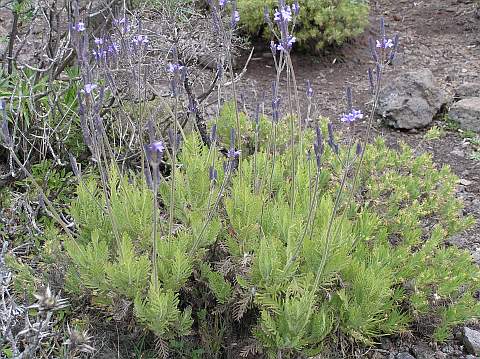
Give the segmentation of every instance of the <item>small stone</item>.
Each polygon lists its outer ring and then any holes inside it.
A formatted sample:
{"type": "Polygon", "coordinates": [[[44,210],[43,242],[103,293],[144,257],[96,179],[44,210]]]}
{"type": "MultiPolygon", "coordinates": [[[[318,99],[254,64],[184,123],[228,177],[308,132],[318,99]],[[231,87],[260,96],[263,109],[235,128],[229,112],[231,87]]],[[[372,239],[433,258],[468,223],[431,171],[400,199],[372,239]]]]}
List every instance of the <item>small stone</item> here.
{"type": "Polygon", "coordinates": [[[403,352],[398,354],[397,353],[396,359],[414,359],[416,358],[407,352],[403,352]]]}
{"type": "Polygon", "coordinates": [[[473,182],[469,180],[465,179],[461,179],[457,182],[460,184],[464,186],[470,186],[473,182]]]}
{"type": "Polygon", "coordinates": [[[455,79],[455,74],[451,73],[449,74],[447,74],[445,78],[446,81],[449,82],[453,82],[455,79]]]}
{"type": "Polygon", "coordinates": [[[385,350],[390,350],[393,346],[391,339],[387,337],[381,337],[380,340],[380,347],[385,350]]]}
{"type": "Polygon", "coordinates": [[[441,351],[437,351],[436,353],[435,351],[435,358],[438,359],[445,359],[447,358],[447,354],[445,354],[445,353],[441,351]]]}
{"type": "Polygon", "coordinates": [[[415,355],[416,359],[435,359],[435,356],[433,351],[428,345],[424,343],[416,344],[413,348],[413,354],[415,355]]]}
{"type": "Polygon", "coordinates": [[[470,354],[466,356],[466,359],[477,359],[477,357],[473,355],[470,354]]]}
{"type": "Polygon", "coordinates": [[[474,262],[478,265],[480,265],[480,251],[476,250],[478,251],[473,252],[472,255],[474,262]]]}
{"type": "Polygon", "coordinates": [[[473,131],[480,132],[480,97],[470,97],[457,102],[452,105],[448,114],[449,118],[454,121],[458,123],[461,129],[473,131]]]}
{"type": "Polygon", "coordinates": [[[456,156],[464,158],[465,156],[465,152],[460,149],[455,149],[451,151],[451,155],[452,154],[456,156]]]}
{"type": "Polygon", "coordinates": [[[463,342],[467,351],[472,354],[477,355],[475,356],[480,356],[480,332],[471,329],[467,327],[464,327],[464,331],[463,342]]]}

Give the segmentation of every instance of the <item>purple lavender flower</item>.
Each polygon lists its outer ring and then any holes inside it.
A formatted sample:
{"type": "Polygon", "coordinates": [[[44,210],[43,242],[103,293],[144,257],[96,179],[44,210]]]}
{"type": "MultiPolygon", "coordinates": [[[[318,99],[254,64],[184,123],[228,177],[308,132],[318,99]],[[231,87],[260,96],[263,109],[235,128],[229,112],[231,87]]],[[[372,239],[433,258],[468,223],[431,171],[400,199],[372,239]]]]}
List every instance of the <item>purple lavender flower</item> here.
{"type": "Polygon", "coordinates": [[[339,145],[335,142],[334,135],[333,125],[330,121],[327,126],[328,132],[328,141],[327,141],[329,146],[335,154],[339,155],[339,145]]]}
{"type": "Polygon", "coordinates": [[[197,113],[198,109],[196,102],[193,98],[189,98],[189,101],[188,108],[187,108],[189,113],[197,113]]]}
{"type": "Polygon", "coordinates": [[[211,129],[210,140],[211,144],[214,144],[216,142],[217,138],[217,125],[215,124],[214,123],[211,129]]]}
{"type": "Polygon", "coordinates": [[[78,32],[84,32],[86,30],[85,23],[81,21],[80,21],[74,26],[74,30],[76,30],[78,32]]]}
{"type": "Polygon", "coordinates": [[[130,26],[127,18],[124,17],[119,19],[114,19],[113,24],[116,26],[120,28],[120,32],[123,34],[129,32],[131,27],[130,26]]]}
{"type": "Polygon", "coordinates": [[[277,49],[280,51],[289,52],[293,46],[293,42],[294,44],[296,42],[296,38],[293,36],[289,35],[288,38],[289,39],[285,42],[283,41],[277,45],[277,49]]]}
{"type": "Polygon", "coordinates": [[[134,37],[133,36],[132,43],[137,46],[142,45],[147,45],[149,42],[148,36],[146,35],[138,35],[134,37]]]}
{"type": "Polygon", "coordinates": [[[275,57],[277,53],[277,46],[273,40],[272,40],[270,44],[270,47],[272,55],[275,57]]]}
{"type": "Polygon", "coordinates": [[[235,27],[240,20],[240,15],[238,11],[239,10],[233,10],[232,15],[232,27],[235,27]]]}
{"type": "Polygon", "coordinates": [[[310,80],[307,80],[307,89],[306,94],[309,99],[311,99],[313,96],[314,92],[312,86],[311,88],[311,84],[310,80]]]}
{"type": "Polygon", "coordinates": [[[85,84],[84,89],[81,90],[82,93],[91,94],[95,88],[96,89],[98,86],[99,85],[92,83],[87,83],[89,84],[85,84]]]}
{"type": "Polygon", "coordinates": [[[113,22],[114,25],[117,26],[121,25],[125,23],[126,23],[126,21],[125,17],[118,19],[114,19],[113,22]]]}
{"type": "Polygon", "coordinates": [[[230,133],[230,147],[228,151],[227,152],[227,157],[232,160],[238,158],[241,153],[241,150],[235,150],[235,129],[233,128],[231,128],[230,133]]]}
{"type": "Polygon", "coordinates": [[[361,155],[363,151],[362,146],[360,142],[358,142],[356,146],[356,155],[359,156],[361,155]]]}
{"type": "Polygon", "coordinates": [[[210,166],[209,169],[209,177],[211,182],[216,182],[217,178],[218,178],[218,173],[216,169],[212,166],[210,166]]]}
{"type": "Polygon", "coordinates": [[[184,69],[184,66],[183,66],[179,64],[175,64],[169,63],[167,66],[167,71],[171,73],[177,73],[184,69]]]}
{"type": "Polygon", "coordinates": [[[298,1],[299,0],[295,0],[294,4],[292,4],[292,9],[295,16],[298,16],[299,15],[300,7],[298,1]]]}
{"type": "Polygon", "coordinates": [[[280,8],[280,10],[278,9],[277,8],[274,14],[274,21],[278,23],[283,22],[285,22],[286,23],[291,21],[292,19],[292,11],[289,5],[287,5],[280,8]]]}
{"type": "Polygon", "coordinates": [[[103,38],[100,38],[94,37],[94,43],[97,45],[103,45],[104,41],[103,38]]]}
{"type": "Polygon", "coordinates": [[[313,144],[314,152],[317,166],[318,170],[321,166],[321,158],[323,154],[324,150],[323,138],[322,133],[318,125],[317,125],[315,129],[316,133],[316,138],[313,144]]]}
{"type": "Polygon", "coordinates": [[[280,103],[281,99],[278,97],[272,100],[272,121],[277,124],[280,118],[280,103]]]}
{"type": "Polygon", "coordinates": [[[393,48],[394,44],[392,39],[388,39],[384,38],[386,39],[382,39],[382,41],[376,40],[376,47],[379,48],[385,49],[389,48],[393,48]]]}
{"type": "Polygon", "coordinates": [[[120,48],[120,47],[117,42],[113,42],[108,46],[107,51],[110,53],[118,53],[118,52],[120,48]]]}
{"type": "Polygon", "coordinates": [[[342,122],[351,123],[358,119],[363,119],[364,116],[360,110],[358,110],[352,109],[350,113],[342,115],[341,120],[342,122]]]}
{"type": "Polygon", "coordinates": [[[148,162],[152,164],[157,166],[159,165],[164,152],[165,148],[163,141],[157,141],[145,146],[145,151],[148,162]]]}
{"type": "Polygon", "coordinates": [[[281,12],[277,9],[275,9],[274,16],[274,21],[276,22],[280,22],[281,20],[281,12]]]}
{"type": "Polygon", "coordinates": [[[227,1],[228,0],[219,0],[219,2],[218,2],[220,7],[222,8],[226,5],[227,1]]]}
{"type": "Polygon", "coordinates": [[[96,61],[100,61],[101,59],[106,58],[107,52],[107,51],[103,49],[100,49],[96,50],[92,50],[92,53],[96,61]]]}
{"type": "Polygon", "coordinates": [[[393,47],[390,53],[389,57],[389,61],[392,62],[394,59],[397,51],[399,40],[399,36],[400,35],[396,34],[393,41],[393,47]]]}
{"type": "Polygon", "coordinates": [[[222,63],[219,61],[217,64],[217,73],[218,79],[222,79],[224,71],[222,63]]]}
{"type": "Polygon", "coordinates": [[[227,157],[230,159],[234,159],[238,158],[241,153],[241,150],[235,150],[235,148],[230,148],[227,152],[227,157]]]}

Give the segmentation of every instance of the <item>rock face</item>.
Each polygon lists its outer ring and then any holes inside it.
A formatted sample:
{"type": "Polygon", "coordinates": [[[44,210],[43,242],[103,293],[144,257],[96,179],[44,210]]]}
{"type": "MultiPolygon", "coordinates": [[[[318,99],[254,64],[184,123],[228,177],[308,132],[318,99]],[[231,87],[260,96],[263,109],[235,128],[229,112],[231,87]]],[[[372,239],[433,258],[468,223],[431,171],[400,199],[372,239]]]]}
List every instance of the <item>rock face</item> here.
{"type": "Polygon", "coordinates": [[[480,132],[480,97],[471,97],[459,101],[453,104],[450,110],[449,114],[449,118],[459,123],[460,127],[465,130],[469,130],[473,131],[480,132]]]}
{"type": "Polygon", "coordinates": [[[386,124],[395,128],[404,129],[422,128],[430,124],[443,105],[448,102],[448,96],[446,92],[440,88],[436,82],[432,73],[428,68],[416,71],[408,72],[398,75],[395,80],[388,82],[381,91],[377,108],[377,114],[381,116],[386,124]]]}
{"type": "Polygon", "coordinates": [[[464,330],[464,334],[463,339],[465,347],[469,353],[473,354],[477,356],[480,356],[480,332],[471,329],[465,326],[464,330]]]}

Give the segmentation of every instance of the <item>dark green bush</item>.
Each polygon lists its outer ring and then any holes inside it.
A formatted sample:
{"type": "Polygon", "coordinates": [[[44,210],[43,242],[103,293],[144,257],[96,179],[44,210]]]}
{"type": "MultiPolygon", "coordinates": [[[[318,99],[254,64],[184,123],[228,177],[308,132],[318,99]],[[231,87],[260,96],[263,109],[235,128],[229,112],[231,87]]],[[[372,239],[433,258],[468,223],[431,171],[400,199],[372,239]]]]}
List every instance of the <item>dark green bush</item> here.
{"type": "MultiPolygon", "coordinates": [[[[297,22],[294,33],[300,47],[317,50],[321,49],[327,45],[336,44],[341,44],[348,40],[362,33],[365,27],[368,23],[368,18],[369,8],[368,1],[360,0],[300,0],[299,2],[301,9],[297,22]]],[[[244,28],[250,35],[255,36],[262,33],[265,38],[270,39],[272,35],[264,22],[264,7],[267,6],[270,10],[270,15],[278,6],[278,0],[237,0],[238,8],[241,14],[241,22],[244,28]]]]}

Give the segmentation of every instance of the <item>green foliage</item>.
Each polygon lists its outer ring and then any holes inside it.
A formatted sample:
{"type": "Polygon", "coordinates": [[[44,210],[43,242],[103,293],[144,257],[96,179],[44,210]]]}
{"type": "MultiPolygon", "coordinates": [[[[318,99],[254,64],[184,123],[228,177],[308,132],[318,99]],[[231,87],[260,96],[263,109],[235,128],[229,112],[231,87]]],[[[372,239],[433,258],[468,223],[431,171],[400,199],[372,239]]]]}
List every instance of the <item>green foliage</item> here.
{"type": "Polygon", "coordinates": [[[188,334],[192,324],[191,315],[191,308],[188,308],[182,312],[178,309],[179,303],[178,295],[171,290],[166,290],[156,289],[151,285],[147,298],[142,301],[138,296],[135,302],[135,312],[138,319],[157,335],[162,338],[168,338],[178,336],[184,336],[188,334]]]}
{"type": "Polygon", "coordinates": [[[437,126],[433,126],[425,133],[424,138],[427,140],[436,140],[444,136],[445,134],[445,133],[442,128],[441,128],[437,126]]]}
{"type": "Polygon", "coordinates": [[[456,233],[473,223],[473,217],[457,218],[463,204],[455,196],[455,186],[457,179],[448,166],[444,166],[440,169],[436,168],[429,153],[415,157],[411,148],[403,145],[399,153],[389,150],[383,140],[378,139],[375,144],[375,150],[368,151],[365,156],[365,164],[362,174],[367,191],[367,201],[383,218],[388,231],[413,245],[418,244],[422,239],[422,231],[427,223],[431,225],[437,223],[445,227],[448,235],[456,233]]]}
{"type": "Polygon", "coordinates": [[[477,150],[472,153],[471,153],[469,157],[471,160],[480,161],[480,151],[478,150],[477,150]]]}
{"type": "Polygon", "coordinates": [[[50,199],[55,198],[60,203],[67,203],[71,197],[74,188],[71,184],[72,173],[63,168],[55,167],[51,160],[44,160],[31,166],[30,171],[34,179],[28,178],[29,177],[18,183],[27,189],[30,189],[31,197],[37,199],[40,194],[32,184],[33,180],[42,187],[42,192],[50,199]]]}
{"type": "Polygon", "coordinates": [[[462,135],[468,144],[469,143],[472,147],[473,151],[470,154],[469,158],[476,161],[480,161],[480,135],[472,131],[465,131],[461,133],[463,134],[462,135]]]}
{"type": "Polygon", "coordinates": [[[107,277],[110,283],[110,287],[117,291],[120,294],[132,300],[134,299],[147,288],[150,270],[150,261],[147,255],[136,256],[132,242],[125,234],[120,243],[117,261],[112,264],[107,265],[106,270],[107,277]]]}
{"type": "Polygon", "coordinates": [[[5,263],[7,267],[11,270],[14,275],[13,286],[14,292],[21,296],[26,295],[31,299],[33,299],[33,294],[35,294],[41,283],[39,279],[35,276],[34,272],[31,267],[23,263],[12,255],[7,255],[5,258],[5,263]]]}
{"type": "MultiPolygon", "coordinates": [[[[299,0],[300,12],[295,29],[294,34],[300,46],[304,48],[313,48],[318,51],[327,45],[336,44],[341,44],[350,39],[360,34],[368,23],[369,6],[367,1],[361,0],[299,0]]],[[[264,23],[264,7],[267,6],[271,11],[278,8],[278,0],[238,0],[237,4],[241,17],[241,23],[246,31],[253,36],[256,36],[263,31],[263,36],[269,39],[272,35],[264,23]]]]}
{"type": "MultiPolygon", "coordinates": [[[[285,118],[277,124],[273,125],[270,119],[260,113],[259,117],[258,126],[242,109],[238,108],[239,116],[238,120],[241,136],[241,141],[240,146],[243,155],[251,155],[255,153],[255,149],[266,150],[273,146],[273,140],[275,137],[275,145],[278,150],[285,150],[291,141],[290,118],[285,118]]],[[[237,129],[237,120],[234,102],[227,102],[222,108],[218,118],[213,121],[209,122],[210,130],[214,123],[217,125],[217,134],[222,145],[227,148],[230,146],[230,131],[232,128],[237,129]]],[[[305,143],[313,140],[313,133],[308,132],[303,134],[305,143]]],[[[295,139],[300,141],[300,133],[294,133],[295,139]]],[[[262,152],[256,154],[261,156],[262,152]]]]}
{"type": "MultiPolygon", "coordinates": [[[[189,281],[195,265],[204,253],[203,247],[210,245],[216,241],[221,227],[220,218],[214,218],[206,224],[207,213],[213,202],[212,196],[219,191],[215,188],[210,195],[211,184],[208,175],[209,163],[219,156],[202,147],[197,137],[191,137],[185,141],[180,159],[184,163],[176,175],[177,189],[174,193],[175,215],[185,227],[176,231],[174,235],[166,235],[164,231],[166,224],[164,218],[159,218],[157,241],[157,259],[158,283],[153,283],[152,272],[153,193],[142,178],[132,175],[121,175],[113,166],[108,177],[108,188],[102,189],[94,176],[84,177],[77,188],[77,196],[70,207],[70,212],[79,228],[78,237],[74,240],[65,240],[65,247],[72,262],[67,277],[66,287],[72,293],[92,295],[92,302],[105,307],[112,307],[115,298],[123,298],[134,303],[136,319],[164,340],[188,334],[191,326],[191,309],[180,306],[179,292],[189,281]],[[199,241],[198,250],[192,253],[193,240],[202,234],[203,241],[199,241]]],[[[222,302],[230,296],[231,289],[221,276],[212,272],[207,274],[213,290],[222,302]]],[[[159,193],[166,203],[170,203],[170,184],[162,181],[159,193]]],[[[219,168],[219,179],[223,178],[223,172],[219,168]]]]}
{"type": "MultiPolygon", "coordinates": [[[[238,171],[227,173],[217,152],[202,145],[196,135],[190,135],[185,139],[179,158],[172,199],[171,178],[161,180],[159,194],[163,204],[173,203],[176,229],[173,234],[165,234],[166,220],[160,216],[157,239],[158,283],[153,283],[151,257],[153,194],[141,178],[110,171],[108,192],[111,215],[105,208],[105,195],[94,178],[86,179],[78,186],[76,199],[70,209],[79,227],[78,240],[64,243],[73,264],[68,282],[69,290],[92,295],[94,303],[111,306],[113,298],[122,297],[134,303],[136,320],[179,351],[193,353],[195,346],[181,341],[194,327],[205,341],[202,353],[218,352],[229,332],[233,331],[232,319],[239,321],[254,337],[269,357],[275,358],[280,351],[285,357],[319,354],[336,329],[355,341],[371,344],[380,336],[408,331],[412,323],[437,323],[436,328],[430,326],[425,333],[437,340],[444,340],[452,327],[468,319],[478,317],[479,307],[472,296],[480,281],[480,273],[468,253],[444,244],[446,238],[466,228],[473,220],[461,215],[462,204],[455,196],[456,177],[448,167],[437,168],[429,155],[414,156],[412,149],[403,145],[398,151],[390,150],[382,139],[366,146],[363,166],[359,174],[362,197],[351,202],[347,193],[337,198],[347,151],[343,147],[338,158],[327,148],[322,158],[323,167],[317,173],[314,161],[306,156],[297,156],[294,183],[291,178],[291,150],[271,155],[271,144],[283,141],[272,134],[275,129],[263,117],[259,124],[270,131],[271,140],[257,152],[243,158],[238,171]],[[208,170],[212,163],[218,170],[218,181],[209,181],[208,170]]],[[[256,141],[256,134],[248,116],[242,115],[242,127],[245,131],[244,146],[252,148],[250,141],[256,141]]],[[[234,109],[226,107],[220,116],[234,123],[234,109]]],[[[220,139],[226,142],[228,124],[219,126],[220,139]]],[[[308,130],[304,138],[312,138],[313,134],[308,130]]]]}
{"type": "Polygon", "coordinates": [[[220,304],[224,304],[231,299],[232,291],[232,287],[229,282],[226,281],[221,273],[213,271],[207,264],[200,264],[203,278],[205,277],[211,290],[220,304]]]}

